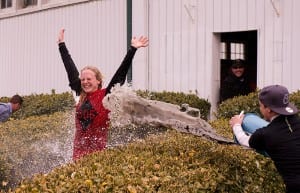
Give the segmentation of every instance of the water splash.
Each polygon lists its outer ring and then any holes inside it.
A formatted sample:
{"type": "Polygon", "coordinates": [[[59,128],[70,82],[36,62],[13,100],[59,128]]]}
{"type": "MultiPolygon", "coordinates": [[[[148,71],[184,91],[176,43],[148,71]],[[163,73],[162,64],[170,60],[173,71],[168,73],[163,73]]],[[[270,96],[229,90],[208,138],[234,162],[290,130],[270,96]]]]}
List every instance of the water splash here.
{"type": "MultiPolygon", "coordinates": [[[[15,131],[14,140],[12,140],[12,135],[10,135],[6,140],[5,136],[1,144],[11,144],[10,146],[2,147],[5,154],[1,155],[5,157],[5,163],[9,172],[6,180],[7,184],[4,188],[13,188],[17,186],[23,179],[31,177],[36,174],[44,174],[49,172],[56,167],[69,163],[72,159],[74,128],[72,127],[74,124],[74,113],[64,113],[60,120],[64,120],[61,124],[61,129],[53,131],[53,128],[46,128],[44,133],[33,138],[29,140],[23,140],[24,136],[21,135],[15,131]],[[7,140],[11,139],[11,142],[7,141],[7,140]]],[[[22,124],[17,122],[14,124],[22,124]]],[[[26,139],[27,132],[25,136],[26,139]]],[[[12,127],[11,125],[8,126],[12,127]]]]}
{"type": "MultiPolygon", "coordinates": [[[[209,124],[198,116],[194,117],[189,115],[191,111],[181,112],[182,108],[186,110],[191,108],[185,105],[181,107],[171,104],[152,100],[148,100],[138,96],[130,87],[116,85],[112,90],[111,94],[107,95],[103,100],[104,106],[110,110],[111,128],[114,128],[110,133],[109,139],[107,147],[111,148],[144,138],[149,135],[163,132],[167,130],[166,128],[172,128],[179,131],[205,137],[211,140],[223,143],[231,143],[232,141],[217,134],[209,124]]],[[[27,154],[24,159],[18,161],[20,151],[10,151],[8,155],[15,169],[11,175],[17,178],[9,187],[14,187],[22,179],[30,177],[35,174],[40,173],[49,173],[54,168],[69,163],[72,159],[74,133],[75,129],[74,112],[66,115],[62,128],[67,129],[52,137],[46,137],[29,144],[27,154]]],[[[193,108],[192,111],[197,111],[193,108]]]]}
{"type": "Polygon", "coordinates": [[[110,129],[108,142],[107,144],[107,148],[113,148],[117,146],[122,146],[126,144],[134,142],[145,139],[147,137],[152,135],[156,135],[163,132],[167,131],[167,128],[163,127],[152,127],[144,125],[145,126],[137,126],[133,124],[130,125],[117,127],[110,129]]]}
{"type": "Polygon", "coordinates": [[[195,117],[190,115],[186,112],[179,111],[181,108],[177,105],[172,104],[154,100],[148,100],[138,96],[130,87],[117,85],[111,89],[111,93],[106,96],[103,101],[104,106],[111,111],[110,114],[111,125],[113,128],[117,128],[132,124],[141,125],[148,125],[156,127],[166,127],[175,129],[180,132],[190,133],[198,136],[202,136],[208,139],[216,141],[222,143],[233,143],[233,141],[217,134],[213,128],[204,120],[200,118],[200,116],[195,117]]]}

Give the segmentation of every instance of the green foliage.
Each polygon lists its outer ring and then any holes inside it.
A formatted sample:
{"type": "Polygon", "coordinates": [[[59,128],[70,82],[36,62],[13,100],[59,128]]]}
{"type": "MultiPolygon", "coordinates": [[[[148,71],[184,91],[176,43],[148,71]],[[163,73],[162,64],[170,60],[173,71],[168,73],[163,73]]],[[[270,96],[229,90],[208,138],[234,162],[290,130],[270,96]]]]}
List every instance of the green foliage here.
{"type": "MultiPolygon", "coordinates": [[[[229,99],[228,99],[220,104],[217,111],[216,116],[218,119],[221,118],[230,118],[235,115],[240,113],[244,109],[245,113],[249,113],[251,112],[260,115],[258,95],[259,91],[257,91],[245,96],[240,96],[229,99]]],[[[297,91],[290,94],[290,102],[294,103],[300,110],[300,91],[297,91]]]]}
{"type": "Polygon", "coordinates": [[[240,96],[229,99],[228,99],[220,104],[218,108],[218,111],[216,115],[217,118],[231,118],[232,116],[240,113],[240,111],[244,110],[245,112],[250,113],[250,112],[259,114],[260,113],[259,109],[258,96],[258,91],[254,92],[249,94],[250,95],[244,96],[240,96]]]}
{"type": "MultiPolygon", "coordinates": [[[[179,133],[174,130],[157,130],[160,134],[154,134],[145,140],[140,140],[130,144],[107,149],[84,157],[78,161],[60,165],[64,158],[49,150],[57,149],[65,155],[72,145],[74,122],[74,111],[65,111],[36,116],[31,116],[20,120],[16,119],[0,124],[0,158],[5,164],[0,164],[1,183],[7,189],[0,191],[2,193],[58,192],[127,192],[131,193],[140,192],[221,192],[231,192],[240,193],[249,192],[253,193],[268,192],[284,192],[284,184],[271,160],[249,149],[236,145],[219,144],[206,139],[188,134],[179,133]],[[40,170],[31,178],[29,174],[29,168],[38,165],[51,170],[40,170]],[[10,184],[17,183],[20,179],[24,180],[12,190],[7,190],[10,184]],[[59,144],[54,148],[47,149],[47,144],[59,144]]],[[[231,106],[240,106],[233,111],[228,104],[223,106],[225,116],[210,122],[211,126],[220,134],[225,137],[232,138],[232,132],[228,123],[228,112],[236,114],[243,110],[248,111],[244,108],[249,106],[254,108],[257,97],[255,93],[239,101],[235,98],[231,102],[231,106]]],[[[154,95],[151,99],[169,102],[173,100],[177,104],[188,103],[193,107],[198,108],[181,98],[185,98],[182,94],[168,95],[169,93],[162,95],[150,93],[143,93],[145,98],[154,95]]],[[[299,94],[290,98],[299,102],[299,94]]],[[[56,100],[47,100],[52,104],[57,104],[56,100]]],[[[44,105],[48,103],[40,103],[43,109],[48,109],[44,105]]],[[[135,127],[137,135],[143,135],[144,131],[140,133],[135,127]]],[[[190,101],[198,100],[191,96],[190,101]]],[[[41,94],[41,98],[48,98],[41,94]]]]}
{"type": "MultiPolygon", "coordinates": [[[[61,120],[58,122],[62,124],[65,120],[60,119],[64,117],[58,117],[54,120],[53,120],[47,116],[43,117],[42,115],[49,114],[54,116],[54,112],[64,111],[73,109],[75,102],[72,94],[69,92],[58,94],[57,95],[53,89],[51,94],[34,94],[27,96],[22,96],[24,100],[23,103],[22,108],[11,116],[10,121],[0,124],[0,188],[4,188],[10,186],[18,181],[23,176],[27,169],[21,169],[17,166],[21,166],[23,162],[34,158],[31,153],[32,149],[31,145],[39,139],[44,138],[46,133],[48,136],[51,132],[51,128],[58,124],[57,120],[61,120]]],[[[9,102],[10,97],[1,97],[0,102],[9,102]]],[[[56,134],[61,133],[56,130],[56,134]]]]}
{"type": "Polygon", "coordinates": [[[185,103],[190,105],[188,106],[199,109],[200,113],[200,117],[206,121],[210,112],[211,105],[207,100],[199,98],[197,95],[193,94],[187,94],[180,92],[165,92],[167,91],[161,92],[157,92],[141,91],[137,91],[137,94],[142,97],[146,98],[150,100],[156,100],[178,105],[180,105],[185,103]]]}
{"type": "Polygon", "coordinates": [[[230,138],[234,138],[233,137],[232,129],[229,124],[229,119],[225,118],[219,118],[221,119],[214,120],[209,122],[213,129],[214,127],[219,135],[220,133],[220,135],[230,139],[230,138]]]}
{"type": "Polygon", "coordinates": [[[284,186],[280,177],[277,173],[271,160],[260,155],[250,150],[234,145],[230,146],[218,144],[192,135],[184,134],[172,130],[165,133],[151,137],[144,141],[133,143],[129,145],[113,149],[108,149],[102,152],[91,154],[77,161],[55,169],[46,175],[40,174],[36,175],[33,179],[24,180],[21,185],[16,188],[14,192],[123,192],[221,192],[249,192],[253,193],[257,192],[284,192],[284,186]]]}
{"type": "MultiPolygon", "coordinates": [[[[23,104],[21,109],[13,114],[11,118],[14,119],[21,119],[32,116],[37,116],[45,114],[49,114],[60,111],[64,111],[72,109],[74,107],[75,103],[72,93],[68,92],[62,93],[57,95],[53,89],[51,94],[34,94],[26,96],[22,96],[24,100],[23,104]]],[[[7,102],[9,101],[9,97],[2,97],[0,100],[2,102],[7,102]]]]}
{"type": "Polygon", "coordinates": [[[2,189],[6,189],[5,188],[8,183],[9,177],[8,170],[9,172],[8,167],[8,166],[6,162],[2,156],[0,156],[0,190],[2,189]]]}
{"type": "Polygon", "coordinates": [[[50,115],[32,116],[25,119],[8,121],[0,124],[0,160],[4,160],[0,164],[0,172],[5,174],[1,180],[0,184],[5,184],[5,188],[14,186],[23,178],[27,176],[31,176],[33,171],[44,171],[49,170],[53,167],[58,165],[60,162],[65,161],[64,154],[66,154],[68,150],[72,148],[73,127],[69,126],[73,123],[73,117],[70,112],[58,112],[50,115]],[[55,152],[57,148],[62,153],[55,152]]]}
{"type": "Polygon", "coordinates": [[[289,97],[290,101],[299,109],[300,109],[300,90],[297,91],[292,93],[291,93],[289,97]]]}

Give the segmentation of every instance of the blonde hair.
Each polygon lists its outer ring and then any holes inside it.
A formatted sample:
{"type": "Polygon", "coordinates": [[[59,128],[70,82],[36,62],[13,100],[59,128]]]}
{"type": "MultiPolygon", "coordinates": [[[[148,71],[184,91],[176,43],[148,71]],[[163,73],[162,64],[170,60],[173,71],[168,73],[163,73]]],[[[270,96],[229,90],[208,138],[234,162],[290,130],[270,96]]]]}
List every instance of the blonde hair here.
{"type": "MultiPolygon", "coordinates": [[[[85,66],[85,67],[81,69],[81,73],[85,70],[90,70],[95,73],[96,79],[101,82],[99,84],[98,86],[98,89],[101,89],[102,88],[103,76],[99,69],[97,67],[93,66],[85,66]]],[[[83,103],[82,102],[85,98],[86,97],[86,93],[82,90],[80,94],[80,95],[79,103],[83,103]]]]}

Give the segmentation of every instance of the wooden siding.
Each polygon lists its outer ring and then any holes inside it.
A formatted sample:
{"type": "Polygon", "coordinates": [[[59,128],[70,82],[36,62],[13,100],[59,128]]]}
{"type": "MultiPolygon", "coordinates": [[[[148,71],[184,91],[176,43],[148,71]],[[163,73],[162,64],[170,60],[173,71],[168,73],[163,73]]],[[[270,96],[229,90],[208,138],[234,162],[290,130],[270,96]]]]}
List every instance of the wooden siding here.
{"type": "MultiPolygon", "coordinates": [[[[147,35],[150,39],[149,48],[139,50],[133,62],[133,88],[138,89],[146,89],[156,91],[175,91],[196,93],[200,97],[208,99],[215,109],[217,103],[220,83],[220,66],[219,51],[220,33],[257,30],[257,84],[259,88],[271,84],[282,84],[288,87],[291,92],[300,89],[299,81],[298,48],[300,41],[300,24],[298,20],[300,16],[300,0],[294,0],[133,0],[133,35],[147,35]]],[[[22,15],[0,20],[0,80],[2,84],[0,92],[0,96],[7,96],[16,93],[24,94],[48,92],[53,88],[59,92],[69,90],[66,75],[55,43],[58,30],[62,27],[66,27],[66,41],[73,57],[79,68],[87,64],[98,65],[108,81],[126,53],[126,0],[103,0],[101,1],[89,1],[82,3],[44,10],[30,14],[22,15]]]]}
{"type": "Polygon", "coordinates": [[[139,7],[139,11],[134,12],[134,18],[138,18],[140,13],[144,12],[148,14],[148,31],[150,39],[150,45],[148,55],[148,73],[148,82],[141,76],[135,77],[135,82],[147,82],[147,84],[138,86],[151,90],[160,91],[165,90],[196,93],[201,97],[206,98],[216,107],[219,93],[220,81],[220,72],[219,51],[220,33],[225,32],[233,32],[253,30],[257,30],[258,34],[257,73],[258,77],[257,82],[259,88],[271,84],[282,84],[288,87],[290,91],[294,91],[300,88],[298,57],[298,47],[300,43],[299,33],[300,31],[300,22],[296,19],[300,17],[300,1],[296,0],[190,0],[144,0],[144,7],[139,7]]]}
{"type": "Polygon", "coordinates": [[[56,43],[58,31],[62,28],[66,28],[65,37],[66,43],[75,62],[79,69],[86,65],[95,65],[99,67],[105,76],[105,84],[107,84],[126,53],[126,0],[104,0],[102,1],[94,1],[55,8],[29,14],[21,15],[0,20],[0,81],[1,83],[0,96],[10,96],[16,93],[24,95],[35,93],[49,93],[53,88],[58,93],[66,91],[70,91],[66,73],[58,51],[58,47],[56,43]]]}

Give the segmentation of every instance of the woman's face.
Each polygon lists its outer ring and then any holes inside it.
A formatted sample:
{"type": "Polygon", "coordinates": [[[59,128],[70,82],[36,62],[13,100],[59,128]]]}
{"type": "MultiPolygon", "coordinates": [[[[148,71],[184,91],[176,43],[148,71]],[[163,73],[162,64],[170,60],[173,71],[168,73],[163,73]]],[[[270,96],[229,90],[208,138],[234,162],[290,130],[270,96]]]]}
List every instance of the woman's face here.
{"type": "Polygon", "coordinates": [[[81,82],[81,86],[83,90],[85,93],[89,93],[93,92],[97,90],[100,83],[100,81],[96,79],[96,75],[93,71],[89,69],[86,69],[82,71],[80,76],[81,82]]]}
{"type": "Polygon", "coordinates": [[[237,77],[241,77],[244,73],[245,68],[241,66],[239,67],[232,67],[231,70],[232,68],[232,73],[237,77]]]}

